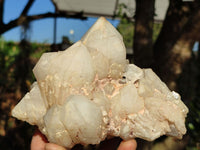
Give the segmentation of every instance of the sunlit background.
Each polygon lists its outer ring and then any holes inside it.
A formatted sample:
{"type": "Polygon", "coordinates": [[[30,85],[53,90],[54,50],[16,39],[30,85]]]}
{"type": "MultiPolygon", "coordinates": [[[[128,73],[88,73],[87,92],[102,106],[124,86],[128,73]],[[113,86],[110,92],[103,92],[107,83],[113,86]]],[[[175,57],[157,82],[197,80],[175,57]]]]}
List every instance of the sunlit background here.
{"type": "MultiPolygon", "coordinates": [[[[62,38],[63,36],[67,36],[70,40],[74,42],[78,41],[97,19],[97,17],[89,17],[87,20],[59,18],[57,18],[57,26],[56,43],[60,43],[62,42],[62,38]],[[69,34],[73,29],[73,34],[69,34]]],[[[54,19],[52,18],[47,18],[45,19],[37,20],[30,23],[30,27],[29,32],[31,33],[30,38],[31,42],[49,43],[53,43],[54,35],[54,19]]],[[[7,23],[12,20],[17,18],[20,14],[24,7],[28,1],[29,0],[6,0],[5,3],[5,7],[4,22],[7,23]]],[[[51,0],[36,0],[28,13],[29,15],[38,14],[49,12],[55,12],[55,8],[51,0]]],[[[17,27],[3,34],[3,36],[5,40],[20,41],[20,27],[17,27]]],[[[119,19],[109,19],[109,20],[116,28],[119,23],[119,19]]]]}

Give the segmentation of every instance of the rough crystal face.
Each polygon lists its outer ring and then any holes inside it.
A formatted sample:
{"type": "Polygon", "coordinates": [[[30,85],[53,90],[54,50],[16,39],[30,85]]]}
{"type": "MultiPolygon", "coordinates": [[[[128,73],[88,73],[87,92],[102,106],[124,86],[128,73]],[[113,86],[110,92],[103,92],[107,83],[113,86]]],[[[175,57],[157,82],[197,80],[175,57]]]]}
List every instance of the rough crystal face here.
{"type": "Polygon", "coordinates": [[[173,91],[171,92],[168,88],[151,69],[141,69],[133,64],[129,64],[126,59],[126,52],[122,37],[110,23],[101,17],[86,34],[82,39],[64,51],[48,53],[43,54],[33,70],[35,76],[37,80],[32,86],[32,88],[17,105],[12,111],[12,115],[17,118],[33,125],[37,125],[42,133],[45,134],[49,141],[66,147],[71,148],[76,144],[98,144],[108,136],[119,136],[125,140],[137,137],[150,141],[154,140],[162,135],[168,135],[180,138],[186,133],[185,120],[188,110],[181,100],[179,94],[173,91]]]}

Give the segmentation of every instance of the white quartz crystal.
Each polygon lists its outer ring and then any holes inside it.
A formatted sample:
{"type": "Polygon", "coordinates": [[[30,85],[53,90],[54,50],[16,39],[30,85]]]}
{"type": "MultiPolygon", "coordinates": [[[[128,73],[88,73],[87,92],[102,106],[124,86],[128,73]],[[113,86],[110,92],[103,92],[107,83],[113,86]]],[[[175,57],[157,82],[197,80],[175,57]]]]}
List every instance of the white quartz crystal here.
{"type": "Polygon", "coordinates": [[[137,137],[150,141],[154,140],[162,135],[168,135],[180,138],[186,133],[185,120],[188,110],[180,98],[179,94],[173,91],[171,92],[168,88],[151,69],[142,69],[132,64],[128,64],[126,57],[126,52],[122,37],[117,31],[105,18],[101,17],[89,30],[82,39],[64,51],[48,53],[43,54],[33,70],[35,76],[38,81],[33,84],[32,88],[17,105],[12,111],[12,115],[17,118],[33,125],[37,125],[42,133],[47,137],[49,141],[61,145],[65,147],[70,148],[79,143],[84,145],[91,144],[98,144],[108,136],[118,136],[126,140],[137,137]]]}

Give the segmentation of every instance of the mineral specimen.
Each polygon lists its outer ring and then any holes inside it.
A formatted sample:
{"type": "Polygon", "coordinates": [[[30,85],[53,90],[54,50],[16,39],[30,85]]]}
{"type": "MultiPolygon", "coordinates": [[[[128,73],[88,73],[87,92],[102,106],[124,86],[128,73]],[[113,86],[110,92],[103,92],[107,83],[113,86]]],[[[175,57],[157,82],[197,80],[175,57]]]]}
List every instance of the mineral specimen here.
{"type": "Polygon", "coordinates": [[[126,140],[137,137],[150,141],[154,140],[162,135],[168,135],[180,138],[186,133],[185,120],[188,110],[181,100],[179,94],[173,91],[171,92],[168,88],[151,69],[141,69],[133,64],[129,64],[126,58],[126,51],[122,37],[117,31],[105,18],[101,17],[89,30],[82,39],[64,51],[45,53],[43,54],[33,70],[35,76],[37,80],[32,86],[32,88],[17,105],[12,111],[12,115],[17,118],[33,125],[37,125],[42,133],[47,137],[49,141],[71,149],[75,144],[79,143],[84,145],[89,144],[98,144],[108,136],[118,136],[126,140]]]}

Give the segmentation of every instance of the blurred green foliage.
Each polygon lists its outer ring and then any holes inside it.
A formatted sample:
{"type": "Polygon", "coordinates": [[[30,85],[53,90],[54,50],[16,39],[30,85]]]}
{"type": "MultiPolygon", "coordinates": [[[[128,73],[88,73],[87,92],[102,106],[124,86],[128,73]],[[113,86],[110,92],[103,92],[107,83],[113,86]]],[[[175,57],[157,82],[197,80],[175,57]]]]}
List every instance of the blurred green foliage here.
{"type": "MultiPolygon", "coordinates": [[[[20,48],[19,42],[7,41],[5,41],[3,37],[0,37],[0,79],[0,90],[9,90],[15,90],[12,88],[15,88],[14,82],[16,66],[17,66],[20,62],[22,58],[27,56],[20,56],[24,53],[22,49],[23,48],[20,48]]],[[[47,51],[50,51],[50,45],[48,44],[42,43],[30,43],[29,50],[28,52],[30,56],[30,60],[32,64],[35,64],[36,62],[42,54],[43,53],[47,51]]],[[[33,81],[35,79],[33,78],[29,80],[33,81]]],[[[30,64],[31,65],[30,67],[34,66],[30,64]]]]}
{"type": "MultiPolygon", "coordinates": [[[[125,46],[128,48],[132,48],[133,46],[134,28],[134,22],[132,22],[126,18],[122,17],[124,18],[121,18],[120,24],[118,25],[117,29],[121,34],[124,40],[125,46]]],[[[153,30],[153,38],[152,36],[153,42],[155,42],[159,34],[162,27],[162,23],[154,23],[153,30]]]]}
{"type": "Polygon", "coordinates": [[[117,26],[117,30],[120,32],[122,36],[126,47],[131,48],[129,47],[133,47],[133,42],[134,28],[134,24],[135,23],[131,22],[125,18],[122,18],[119,25],[117,26]]]}
{"type": "Polygon", "coordinates": [[[13,68],[12,66],[14,65],[16,56],[19,54],[19,48],[16,43],[15,43],[11,41],[6,42],[3,38],[4,37],[0,37],[0,69],[1,67],[0,74],[0,91],[1,91],[6,88],[12,86],[13,78],[13,68]]]}

